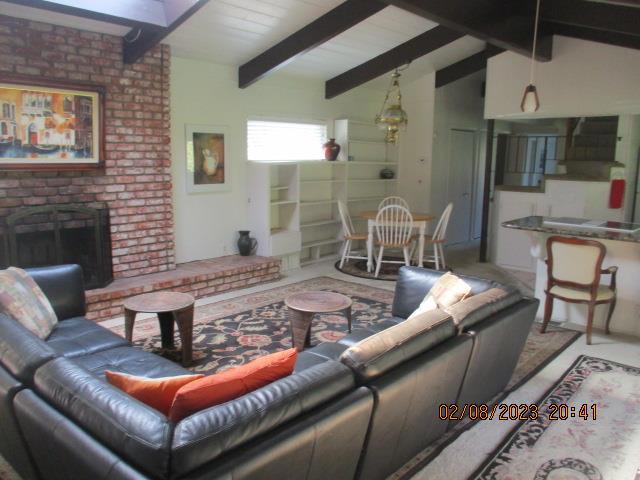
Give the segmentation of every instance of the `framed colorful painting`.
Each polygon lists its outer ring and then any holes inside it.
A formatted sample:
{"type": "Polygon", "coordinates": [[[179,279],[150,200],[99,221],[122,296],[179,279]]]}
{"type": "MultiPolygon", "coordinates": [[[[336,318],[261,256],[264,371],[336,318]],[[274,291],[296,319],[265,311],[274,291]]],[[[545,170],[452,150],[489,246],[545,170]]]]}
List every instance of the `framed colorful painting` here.
{"type": "Polygon", "coordinates": [[[186,185],[188,193],[204,193],[230,190],[230,175],[228,145],[226,139],[228,128],[223,126],[186,125],[186,185]]]}
{"type": "Polygon", "coordinates": [[[103,120],[104,110],[104,89],[98,86],[74,84],[70,83],[0,76],[0,170],[16,169],[31,170],[83,170],[101,167],[104,160],[103,120]]]}

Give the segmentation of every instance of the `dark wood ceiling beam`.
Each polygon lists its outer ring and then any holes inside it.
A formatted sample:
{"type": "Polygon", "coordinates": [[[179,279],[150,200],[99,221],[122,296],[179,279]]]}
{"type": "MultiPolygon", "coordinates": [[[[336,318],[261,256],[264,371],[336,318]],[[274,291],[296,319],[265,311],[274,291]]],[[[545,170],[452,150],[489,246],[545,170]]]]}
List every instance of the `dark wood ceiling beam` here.
{"type": "Polygon", "coordinates": [[[385,8],[387,4],[374,0],[348,0],[325,14],[246,63],[239,67],[239,87],[244,89],[266,75],[282,67],[298,56],[322,44],[385,8]]]}
{"type": "MultiPolygon", "coordinates": [[[[531,55],[533,31],[533,17],[511,16],[512,8],[500,1],[480,0],[380,0],[390,5],[398,7],[428,19],[446,27],[483,40],[495,46],[529,56],[531,55]]],[[[536,58],[540,61],[551,61],[552,43],[552,36],[540,36],[536,53],[536,58]]]]}
{"type": "Polygon", "coordinates": [[[505,51],[503,49],[490,46],[484,50],[464,59],[437,71],[435,77],[435,87],[439,88],[472,74],[485,69],[489,58],[505,51]]]}
{"type": "Polygon", "coordinates": [[[329,99],[365,83],[396,68],[406,64],[454,41],[465,35],[461,33],[439,25],[432,29],[382,54],[327,81],[325,85],[325,98],[329,99]]]}
{"type": "Polygon", "coordinates": [[[640,8],[602,3],[593,1],[575,0],[553,0],[542,2],[541,7],[541,18],[544,22],[561,24],[638,36],[640,36],[640,8]]]}
{"type": "Polygon", "coordinates": [[[611,32],[583,27],[542,22],[542,28],[546,31],[558,35],[575,38],[607,44],[640,50],[640,36],[628,35],[616,32],[611,32]]]}
{"type": "Polygon", "coordinates": [[[165,28],[147,27],[143,26],[134,28],[125,36],[123,44],[123,62],[129,64],[134,63],[146,53],[152,49],[174,30],[206,4],[209,0],[164,0],[165,17],[171,20],[165,28]]]}
{"type": "Polygon", "coordinates": [[[163,4],[155,0],[114,0],[90,2],[75,0],[68,0],[59,2],[44,0],[5,0],[11,3],[74,16],[126,26],[136,26],[140,25],[166,27],[166,19],[163,4]]]}

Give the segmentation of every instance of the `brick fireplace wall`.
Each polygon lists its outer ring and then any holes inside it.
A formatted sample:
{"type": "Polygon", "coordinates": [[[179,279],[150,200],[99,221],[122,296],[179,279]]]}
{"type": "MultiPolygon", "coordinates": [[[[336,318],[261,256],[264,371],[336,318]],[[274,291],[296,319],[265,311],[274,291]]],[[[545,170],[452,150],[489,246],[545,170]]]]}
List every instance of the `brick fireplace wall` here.
{"type": "Polygon", "coordinates": [[[0,219],[22,207],[49,204],[89,204],[105,201],[110,210],[114,276],[118,278],[160,272],[175,268],[170,166],[170,54],[168,46],[158,46],[133,65],[123,65],[122,60],[122,38],[114,36],[9,17],[0,15],[0,82],[5,73],[100,84],[106,87],[105,112],[105,167],[99,170],[83,172],[0,172],[0,219]]]}

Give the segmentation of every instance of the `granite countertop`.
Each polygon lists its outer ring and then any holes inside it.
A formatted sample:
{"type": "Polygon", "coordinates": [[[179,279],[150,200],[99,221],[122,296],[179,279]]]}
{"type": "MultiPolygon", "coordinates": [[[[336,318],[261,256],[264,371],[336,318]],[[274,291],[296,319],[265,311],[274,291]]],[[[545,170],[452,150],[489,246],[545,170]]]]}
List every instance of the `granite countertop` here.
{"type": "Polygon", "coordinates": [[[607,240],[640,243],[640,232],[630,233],[607,230],[600,228],[595,228],[579,226],[571,226],[549,225],[544,223],[545,218],[550,220],[553,217],[531,216],[503,222],[502,227],[515,229],[533,231],[550,234],[565,235],[607,240]]]}

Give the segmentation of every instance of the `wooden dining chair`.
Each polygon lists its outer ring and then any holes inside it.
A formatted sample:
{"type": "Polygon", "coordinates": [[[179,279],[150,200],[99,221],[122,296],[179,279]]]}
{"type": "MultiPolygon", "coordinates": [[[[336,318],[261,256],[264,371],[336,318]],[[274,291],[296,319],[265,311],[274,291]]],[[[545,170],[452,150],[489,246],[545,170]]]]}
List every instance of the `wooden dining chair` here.
{"type": "MultiPolygon", "coordinates": [[[[434,230],[433,234],[429,235],[425,235],[425,243],[428,248],[433,247],[433,255],[427,254],[424,259],[428,262],[434,262],[436,270],[445,269],[446,267],[446,261],[444,251],[444,246],[446,242],[446,233],[449,221],[453,208],[453,203],[449,203],[443,212],[434,230]]],[[[417,234],[412,237],[415,242],[410,256],[413,257],[414,253],[417,249],[417,245],[419,238],[419,234],[417,234]]]]}
{"type": "Polygon", "coordinates": [[[403,207],[408,210],[410,210],[409,206],[407,201],[401,197],[397,196],[390,196],[385,198],[378,204],[378,210],[380,210],[386,206],[391,205],[399,205],[403,207]]]}
{"type": "Polygon", "coordinates": [[[366,233],[356,233],[347,207],[345,203],[341,201],[338,201],[338,209],[342,225],[344,242],[340,264],[340,268],[342,268],[346,260],[351,259],[368,259],[368,257],[361,254],[352,254],[352,242],[361,240],[366,241],[368,236],[366,233]]]}
{"type": "Polygon", "coordinates": [[[410,266],[410,248],[412,239],[413,217],[408,209],[399,205],[387,205],[378,211],[375,222],[376,236],[376,244],[379,248],[378,257],[375,273],[375,277],[378,277],[382,263],[398,263],[410,266]],[[383,257],[385,249],[400,249],[403,251],[404,261],[390,260],[383,260],[383,257]]]}
{"type": "Polygon", "coordinates": [[[591,345],[593,321],[596,305],[603,304],[609,304],[609,309],[605,327],[606,334],[610,333],[609,326],[616,303],[616,276],[618,267],[614,266],[602,270],[602,265],[606,252],[605,246],[600,242],[572,237],[552,236],[547,239],[547,271],[548,275],[543,323],[541,329],[541,333],[545,332],[552,314],[553,300],[557,299],[571,303],[586,304],[588,308],[586,336],[586,344],[591,345]],[[602,274],[611,275],[610,285],[600,285],[600,278],[602,274]]]}

